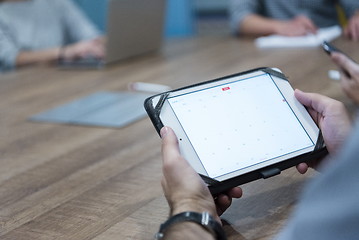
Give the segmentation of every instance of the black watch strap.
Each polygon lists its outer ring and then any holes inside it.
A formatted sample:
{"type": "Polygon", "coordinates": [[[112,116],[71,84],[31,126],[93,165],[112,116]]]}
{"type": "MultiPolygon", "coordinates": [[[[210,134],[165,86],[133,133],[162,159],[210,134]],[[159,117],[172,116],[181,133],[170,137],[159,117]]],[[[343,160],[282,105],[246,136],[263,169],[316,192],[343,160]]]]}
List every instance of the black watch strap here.
{"type": "Polygon", "coordinates": [[[168,219],[165,223],[161,224],[159,231],[155,236],[155,239],[158,240],[162,239],[164,236],[166,229],[172,225],[177,223],[184,222],[188,221],[196,223],[200,225],[215,236],[216,239],[221,240],[225,240],[227,239],[222,227],[208,212],[199,213],[197,212],[184,212],[179,214],[175,215],[168,219]]]}

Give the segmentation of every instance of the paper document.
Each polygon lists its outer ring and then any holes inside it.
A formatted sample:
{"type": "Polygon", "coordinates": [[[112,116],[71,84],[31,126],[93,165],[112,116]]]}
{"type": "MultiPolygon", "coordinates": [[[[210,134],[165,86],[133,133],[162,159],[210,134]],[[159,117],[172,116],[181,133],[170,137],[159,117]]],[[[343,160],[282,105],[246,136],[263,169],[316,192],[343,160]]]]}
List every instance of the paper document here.
{"type": "Polygon", "coordinates": [[[291,48],[312,47],[316,47],[321,45],[323,41],[328,41],[328,42],[333,40],[341,35],[342,31],[340,26],[331,26],[333,27],[322,28],[317,31],[317,34],[309,34],[305,36],[292,37],[277,35],[273,35],[262,37],[257,38],[255,41],[256,46],[260,48],[291,48]]]}

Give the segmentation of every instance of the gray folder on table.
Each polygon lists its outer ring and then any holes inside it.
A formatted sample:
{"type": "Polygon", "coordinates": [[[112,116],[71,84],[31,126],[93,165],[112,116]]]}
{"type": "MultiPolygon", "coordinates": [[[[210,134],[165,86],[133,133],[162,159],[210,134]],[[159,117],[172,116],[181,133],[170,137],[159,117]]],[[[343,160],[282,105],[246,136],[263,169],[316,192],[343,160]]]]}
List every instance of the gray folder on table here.
{"type": "Polygon", "coordinates": [[[149,96],[148,94],[129,92],[98,92],[93,94],[76,100],[30,117],[32,121],[69,124],[105,127],[113,127],[117,128],[125,126],[146,116],[146,113],[143,107],[144,100],[149,96]]]}

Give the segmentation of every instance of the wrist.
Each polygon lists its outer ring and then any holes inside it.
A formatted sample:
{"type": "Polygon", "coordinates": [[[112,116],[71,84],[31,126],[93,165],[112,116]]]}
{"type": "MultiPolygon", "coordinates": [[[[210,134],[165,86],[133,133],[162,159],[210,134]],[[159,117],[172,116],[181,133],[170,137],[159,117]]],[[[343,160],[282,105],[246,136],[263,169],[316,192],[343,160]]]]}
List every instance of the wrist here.
{"type": "Polygon", "coordinates": [[[161,224],[159,231],[155,236],[157,240],[166,238],[167,239],[182,239],[186,238],[193,239],[212,239],[225,240],[227,239],[222,227],[208,212],[201,212],[203,213],[196,212],[192,212],[187,211],[175,215],[169,218],[165,223],[161,224]]]}
{"type": "MultiPolygon", "coordinates": [[[[210,240],[214,240],[216,239],[214,235],[208,231],[206,231],[203,227],[196,223],[192,222],[183,222],[174,225],[168,228],[164,234],[163,239],[177,240],[178,239],[193,239],[210,240]]],[[[157,235],[161,235],[158,232],[154,237],[158,239],[162,239],[157,235]]]]}
{"type": "Polygon", "coordinates": [[[281,35],[283,34],[283,30],[285,23],[281,21],[273,20],[271,24],[270,23],[271,27],[271,30],[273,34],[277,34],[281,35]]]}
{"type": "Polygon", "coordinates": [[[221,222],[216,210],[214,202],[209,202],[205,200],[198,201],[190,200],[183,200],[183,201],[176,203],[172,204],[170,215],[171,216],[172,216],[185,212],[189,211],[198,212],[207,212],[210,214],[221,224],[221,222]]]}

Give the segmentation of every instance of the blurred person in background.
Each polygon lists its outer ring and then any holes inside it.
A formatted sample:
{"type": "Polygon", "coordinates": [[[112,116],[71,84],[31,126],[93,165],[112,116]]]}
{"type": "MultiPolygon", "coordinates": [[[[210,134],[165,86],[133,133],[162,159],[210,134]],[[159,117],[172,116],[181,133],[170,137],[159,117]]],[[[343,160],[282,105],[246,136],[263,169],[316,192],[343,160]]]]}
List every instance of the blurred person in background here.
{"type": "Polygon", "coordinates": [[[89,56],[100,58],[104,58],[104,41],[99,31],[87,18],[74,3],[70,0],[0,0],[0,72],[14,69],[18,67],[31,64],[56,62],[60,58],[69,60],[89,56]]]}
{"type": "Polygon", "coordinates": [[[242,35],[254,35],[259,36],[264,35],[277,34],[287,36],[298,36],[305,35],[309,33],[315,33],[318,28],[327,27],[340,24],[338,17],[338,5],[344,13],[348,23],[344,27],[344,35],[349,38],[355,41],[359,40],[359,0],[230,0],[230,7],[231,27],[233,32],[242,35]]]}

